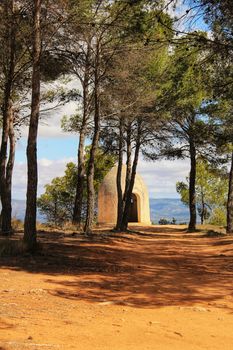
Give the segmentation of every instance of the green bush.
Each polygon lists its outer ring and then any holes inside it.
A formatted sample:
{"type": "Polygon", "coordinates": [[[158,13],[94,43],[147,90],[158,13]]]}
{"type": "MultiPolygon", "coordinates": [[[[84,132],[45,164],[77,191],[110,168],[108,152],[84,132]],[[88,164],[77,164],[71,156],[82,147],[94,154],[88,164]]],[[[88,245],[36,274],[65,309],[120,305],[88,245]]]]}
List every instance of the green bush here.
{"type": "Polygon", "coordinates": [[[209,221],[210,224],[220,226],[225,226],[226,224],[226,211],[221,208],[215,208],[212,213],[211,217],[209,221]]]}
{"type": "Polygon", "coordinates": [[[166,225],[170,224],[170,221],[164,218],[161,218],[158,223],[160,224],[158,225],[166,225]]]}

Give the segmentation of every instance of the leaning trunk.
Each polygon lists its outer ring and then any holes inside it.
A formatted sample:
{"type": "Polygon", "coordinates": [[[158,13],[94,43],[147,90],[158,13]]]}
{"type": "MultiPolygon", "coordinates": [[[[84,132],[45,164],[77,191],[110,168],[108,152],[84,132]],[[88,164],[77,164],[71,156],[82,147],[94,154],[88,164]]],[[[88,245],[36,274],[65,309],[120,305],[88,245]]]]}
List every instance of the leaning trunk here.
{"type": "Polygon", "coordinates": [[[122,174],[123,156],[124,141],[123,138],[123,118],[120,117],[119,126],[119,142],[118,159],[117,178],[116,177],[117,192],[118,200],[117,213],[117,217],[116,230],[120,230],[123,214],[123,198],[121,182],[122,178],[122,174]]]}
{"type": "Polygon", "coordinates": [[[232,151],[231,167],[229,175],[229,185],[228,192],[227,209],[227,227],[226,232],[229,234],[233,234],[233,153],[232,151]]]}
{"type": "Polygon", "coordinates": [[[138,162],[140,147],[141,131],[140,133],[141,126],[139,121],[138,130],[138,131],[136,143],[134,158],[133,162],[131,176],[128,191],[126,197],[124,210],[123,217],[122,221],[121,228],[122,231],[126,231],[128,227],[129,215],[131,203],[132,196],[136,173],[138,162]]]}
{"type": "Polygon", "coordinates": [[[30,250],[33,251],[36,247],[36,212],[38,174],[37,165],[37,138],[39,117],[40,97],[40,66],[41,44],[41,29],[40,25],[41,9],[41,0],[34,0],[34,10],[33,19],[34,23],[33,32],[33,61],[32,84],[32,89],[31,112],[29,130],[27,149],[27,165],[28,169],[27,176],[27,193],[26,210],[24,226],[24,240],[30,250]]]}
{"type": "Polygon", "coordinates": [[[94,176],[95,166],[94,162],[96,153],[98,147],[100,130],[100,107],[99,102],[100,104],[99,97],[99,43],[97,43],[96,54],[95,68],[94,81],[94,133],[90,153],[90,158],[88,163],[87,180],[87,211],[86,220],[85,224],[84,231],[88,235],[92,233],[92,229],[94,220],[95,200],[94,176]]]}
{"type": "Polygon", "coordinates": [[[190,142],[190,161],[191,169],[190,167],[189,187],[189,206],[190,216],[190,220],[188,228],[189,231],[195,231],[196,229],[196,195],[195,191],[196,179],[196,151],[195,146],[193,142],[190,142]]]}

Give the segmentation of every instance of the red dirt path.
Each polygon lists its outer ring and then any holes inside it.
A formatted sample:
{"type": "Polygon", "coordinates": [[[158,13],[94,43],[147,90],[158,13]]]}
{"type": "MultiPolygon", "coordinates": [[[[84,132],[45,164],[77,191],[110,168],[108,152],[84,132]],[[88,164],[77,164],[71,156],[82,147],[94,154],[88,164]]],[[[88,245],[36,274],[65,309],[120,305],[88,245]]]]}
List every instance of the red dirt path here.
{"type": "Polygon", "coordinates": [[[0,258],[0,350],[21,349],[134,350],[207,350],[233,350],[233,238],[225,237],[202,237],[202,234],[188,234],[178,227],[152,227],[136,227],[141,233],[129,234],[97,233],[91,242],[80,236],[72,237],[71,234],[41,232],[39,236],[43,244],[43,251],[34,257],[28,256],[9,258],[0,258]]]}

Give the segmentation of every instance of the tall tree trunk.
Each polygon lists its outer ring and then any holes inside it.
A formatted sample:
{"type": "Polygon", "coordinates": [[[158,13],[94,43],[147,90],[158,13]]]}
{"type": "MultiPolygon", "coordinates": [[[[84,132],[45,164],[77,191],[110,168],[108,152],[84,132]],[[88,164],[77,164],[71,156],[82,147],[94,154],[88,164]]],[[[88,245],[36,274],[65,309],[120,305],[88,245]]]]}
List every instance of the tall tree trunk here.
{"type": "Polygon", "coordinates": [[[231,167],[229,175],[229,187],[228,192],[227,209],[227,225],[226,232],[229,234],[233,234],[233,153],[232,151],[231,166],[231,167]]]}
{"type": "Polygon", "coordinates": [[[93,224],[94,220],[95,200],[94,178],[95,166],[95,162],[94,164],[96,152],[98,147],[100,130],[100,112],[99,79],[99,67],[100,61],[99,63],[100,55],[99,48],[99,44],[97,41],[96,48],[95,68],[94,79],[94,131],[91,148],[90,152],[90,156],[88,164],[87,177],[87,212],[85,225],[84,232],[89,235],[92,233],[93,224]]]}
{"type": "MultiPolygon", "coordinates": [[[[7,149],[10,126],[10,121],[11,111],[12,109],[10,105],[8,105],[7,110],[7,116],[3,119],[2,142],[0,154],[0,191],[2,207],[1,216],[1,228],[3,235],[8,235],[12,233],[11,218],[11,203],[9,203],[8,189],[7,178],[7,149]],[[7,139],[5,139],[6,137],[7,135],[7,139]]],[[[11,156],[10,154],[9,159],[9,161],[11,156]]]]}
{"type": "Polygon", "coordinates": [[[77,225],[79,227],[81,226],[82,214],[83,195],[85,182],[85,167],[84,156],[84,152],[86,133],[84,128],[82,127],[80,131],[79,143],[78,152],[78,172],[76,190],[75,201],[73,215],[73,224],[77,225]]]}
{"type": "Polygon", "coordinates": [[[204,224],[205,214],[205,208],[204,195],[202,190],[201,192],[201,222],[202,226],[204,224]]]}
{"type": "Polygon", "coordinates": [[[73,217],[73,224],[76,224],[79,228],[81,225],[82,217],[83,195],[85,183],[85,164],[84,153],[86,134],[87,124],[89,112],[89,88],[88,90],[89,84],[90,74],[89,69],[90,71],[90,65],[89,61],[90,49],[88,45],[87,51],[84,76],[83,83],[83,113],[82,124],[79,137],[78,156],[78,173],[75,199],[73,217]]]}
{"type": "Polygon", "coordinates": [[[121,182],[122,178],[122,174],[123,156],[124,145],[123,132],[123,128],[124,124],[123,119],[124,118],[120,117],[119,124],[119,140],[118,159],[117,178],[116,177],[117,192],[118,200],[117,213],[117,217],[116,230],[120,230],[123,214],[123,198],[121,182]]]}
{"type": "Polygon", "coordinates": [[[14,75],[15,67],[15,35],[16,35],[14,19],[14,0],[5,1],[4,7],[6,26],[7,26],[5,35],[8,45],[7,49],[5,53],[7,57],[7,63],[5,77],[5,85],[4,89],[2,110],[3,114],[2,137],[1,141],[0,158],[0,194],[2,206],[1,221],[1,230],[3,235],[7,235],[12,232],[11,221],[11,213],[9,209],[9,204],[7,199],[6,178],[7,154],[9,131],[10,120],[12,111],[11,112],[12,104],[11,98],[12,92],[14,75]]]}
{"type": "Polygon", "coordinates": [[[141,123],[139,119],[138,123],[138,127],[136,143],[134,157],[132,168],[131,176],[128,190],[126,198],[123,216],[121,227],[121,231],[126,231],[128,227],[129,214],[131,203],[132,194],[135,181],[137,166],[138,164],[139,154],[141,143],[141,123]]]}
{"type": "Polygon", "coordinates": [[[127,128],[126,149],[126,172],[125,185],[123,203],[123,208],[125,207],[125,203],[126,201],[127,195],[129,188],[131,176],[132,166],[132,155],[131,136],[131,123],[128,123],[127,128]]]}
{"type": "Polygon", "coordinates": [[[6,222],[5,224],[6,226],[11,225],[12,215],[12,180],[13,172],[15,157],[15,145],[16,143],[14,131],[14,118],[13,109],[11,109],[11,117],[9,125],[9,141],[10,147],[9,152],[9,156],[6,169],[6,209],[7,209],[4,216],[3,217],[3,227],[4,225],[4,221],[6,222]]]}
{"type": "Polygon", "coordinates": [[[191,169],[190,167],[189,187],[189,203],[190,219],[188,229],[190,231],[195,231],[196,229],[196,195],[195,191],[196,179],[196,149],[194,144],[191,140],[190,143],[190,163],[191,169]]]}
{"type": "Polygon", "coordinates": [[[27,165],[28,169],[27,176],[27,193],[26,210],[24,226],[24,240],[31,252],[36,248],[36,231],[37,187],[38,180],[37,157],[37,138],[39,117],[40,99],[40,67],[41,45],[41,26],[40,22],[41,18],[41,0],[35,0],[34,3],[33,24],[34,22],[33,31],[33,61],[32,84],[31,113],[27,149],[27,165]]]}

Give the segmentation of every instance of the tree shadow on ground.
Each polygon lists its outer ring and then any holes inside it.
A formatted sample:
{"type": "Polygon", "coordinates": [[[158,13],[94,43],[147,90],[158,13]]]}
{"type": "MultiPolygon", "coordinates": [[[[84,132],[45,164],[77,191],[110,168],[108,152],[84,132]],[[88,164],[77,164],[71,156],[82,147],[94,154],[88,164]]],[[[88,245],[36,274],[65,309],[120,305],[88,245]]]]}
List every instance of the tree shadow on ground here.
{"type": "MultiPolygon", "coordinates": [[[[183,234],[178,229],[174,232],[169,230],[161,231],[160,238],[151,231],[147,235],[119,234],[115,237],[105,231],[94,236],[93,240],[88,240],[80,235],[75,237],[61,233],[52,234],[40,233],[40,239],[43,245],[43,250],[35,256],[25,256],[10,258],[1,258],[0,263],[2,267],[18,270],[23,270],[33,273],[41,273],[45,275],[44,281],[49,285],[47,292],[52,295],[67,299],[103,303],[112,303],[122,305],[128,305],[140,308],[149,308],[174,305],[189,306],[196,304],[225,305],[220,303],[225,296],[233,301],[233,248],[225,250],[224,244],[217,246],[217,242],[223,242],[224,238],[177,239],[173,238],[174,234],[183,234]]],[[[228,239],[233,245],[233,240],[228,239]]]]}

